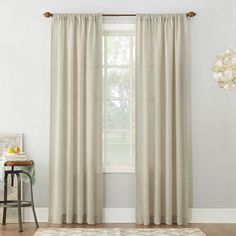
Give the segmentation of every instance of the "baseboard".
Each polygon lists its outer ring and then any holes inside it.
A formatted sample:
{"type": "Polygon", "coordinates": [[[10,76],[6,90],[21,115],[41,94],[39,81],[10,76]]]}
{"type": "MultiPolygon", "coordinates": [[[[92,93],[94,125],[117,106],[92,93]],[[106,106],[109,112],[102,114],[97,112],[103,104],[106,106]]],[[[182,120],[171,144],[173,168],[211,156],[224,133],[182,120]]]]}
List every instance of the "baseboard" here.
{"type": "Polygon", "coordinates": [[[104,223],[135,223],[135,209],[133,208],[104,208],[104,223]]]}
{"type": "MultiPolygon", "coordinates": [[[[35,209],[37,217],[38,222],[48,222],[48,207],[36,207],[35,209]]],[[[29,206],[29,208],[24,208],[23,211],[23,216],[24,222],[34,222],[34,218],[33,215],[32,210],[29,206]]]]}
{"type": "MultiPolygon", "coordinates": [[[[135,223],[135,209],[133,208],[104,208],[104,223],[135,223]]],[[[48,208],[46,207],[36,207],[36,213],[38,221],[39,222],[48,222],[48,208]]],[[[24,214],[23,219],[24,217],[24,222],[34,222],[34,220],[31,208],[25,208],[24,210],[24,214]]]]}
{"type": "Polygon", "coordinates": [[[236,208],[190,208],[189,211],[189,222],[192,223],[236,223],[236,208]]]}
{"type": "MultiPolygon", "coordinates": [[[[189,208],[189,223],[236,223],[236,208],[189,208]]],[[[135,208],[104,208],[104,223],[135,223],[135,208]]],[[[37,217],[39,222],[48,222],[48,207],[37,207],[36,210],[37,217]]],[[[28,209],[24,209],[24,222],[34,222],[32,211],[29,207],[28,209]]]]}

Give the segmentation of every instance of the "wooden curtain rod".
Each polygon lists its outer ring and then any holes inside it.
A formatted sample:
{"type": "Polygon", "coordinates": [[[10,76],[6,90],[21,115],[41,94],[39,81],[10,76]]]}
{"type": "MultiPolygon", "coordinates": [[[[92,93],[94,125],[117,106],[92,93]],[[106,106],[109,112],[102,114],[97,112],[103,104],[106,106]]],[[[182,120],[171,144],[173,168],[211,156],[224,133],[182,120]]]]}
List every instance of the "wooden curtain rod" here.
{"type": "MultiPolygon", "coordinates": [[[[111,17],[116,16],[114,17],[118,16],[116,17],[121,16],[136,16],[136,14],[102,14],[102,16],[109,16],[111,17]]],[[[47,12],[46,12],[42,15],[47,18],[53,17],[53,13],[47,12]]],[[[196,13],[191,11],[191,12],[186,13],[186,17],[192,17],[196,16],[196,13]]]]}

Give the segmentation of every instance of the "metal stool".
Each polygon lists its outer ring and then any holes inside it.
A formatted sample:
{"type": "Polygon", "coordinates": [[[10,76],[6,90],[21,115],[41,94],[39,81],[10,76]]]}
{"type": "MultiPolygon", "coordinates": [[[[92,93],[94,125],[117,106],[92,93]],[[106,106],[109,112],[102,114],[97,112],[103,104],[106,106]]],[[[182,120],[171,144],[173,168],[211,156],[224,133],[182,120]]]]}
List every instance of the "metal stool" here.
{"type": "Polygon", "coordinates": [[[21,170],[14,170],[15,165],[16,166],[28,166],[33,164],[33,162],[31,161],[9,161],[5,163],[5,166],[10,167],[11,167],[11,170],[5,170],[4,185],[4,200],[0,202],[0,203],[3,208],[3,212],[2,225],[6,225],[6,218],[7,208],[12,208],[17,207],[18,209],[19,231],[19,232],[23,232],[22,223],[22,216],[21,207],[32,207],[32,209],[36,226],[39,227],[35,211],[33,197],[32,181],[31,176],[27,173],[21,170]],[[31,197],[31,201],[25,201],[21,200],[21,174],[23,174],[27,175],[30,181],[31,197]],[[14,175],[18,176],[17,177],[17,184],[18,182],[17,189],[18,194],[17,200],[7,200],[7,178],[10,173],[11,177],[11,186],[15,185],[14,184],[14,175]]]}

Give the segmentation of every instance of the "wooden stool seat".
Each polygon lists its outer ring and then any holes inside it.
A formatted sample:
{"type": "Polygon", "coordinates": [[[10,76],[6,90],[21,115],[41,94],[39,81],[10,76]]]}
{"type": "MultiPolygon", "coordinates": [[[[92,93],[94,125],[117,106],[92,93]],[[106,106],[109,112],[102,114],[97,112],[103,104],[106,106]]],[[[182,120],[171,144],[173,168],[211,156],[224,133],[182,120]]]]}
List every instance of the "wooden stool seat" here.
{"type": "Polygon", "coordinates": [[[33,164],[33,162],[31,161],[7,161],[6,163],[5,161],[5,166],[12,166],[10,167],[19,166],[28,166],[33,164]]]}

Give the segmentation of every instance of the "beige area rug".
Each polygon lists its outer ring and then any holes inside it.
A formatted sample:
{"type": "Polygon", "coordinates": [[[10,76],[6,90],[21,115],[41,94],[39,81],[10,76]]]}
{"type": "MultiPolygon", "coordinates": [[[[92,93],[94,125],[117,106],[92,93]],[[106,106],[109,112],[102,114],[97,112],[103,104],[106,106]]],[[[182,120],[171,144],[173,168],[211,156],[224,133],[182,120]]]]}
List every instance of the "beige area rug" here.
{"type": "Polygon", "coordinates": [[[126,228],[112,228],[108,229],[100,228],[40,228],[35,234],[34,236],[89,236],[137,236],[191,236],[206,236],[206,235],[196,228],[158,228],[148,229],[126,228]]]}

